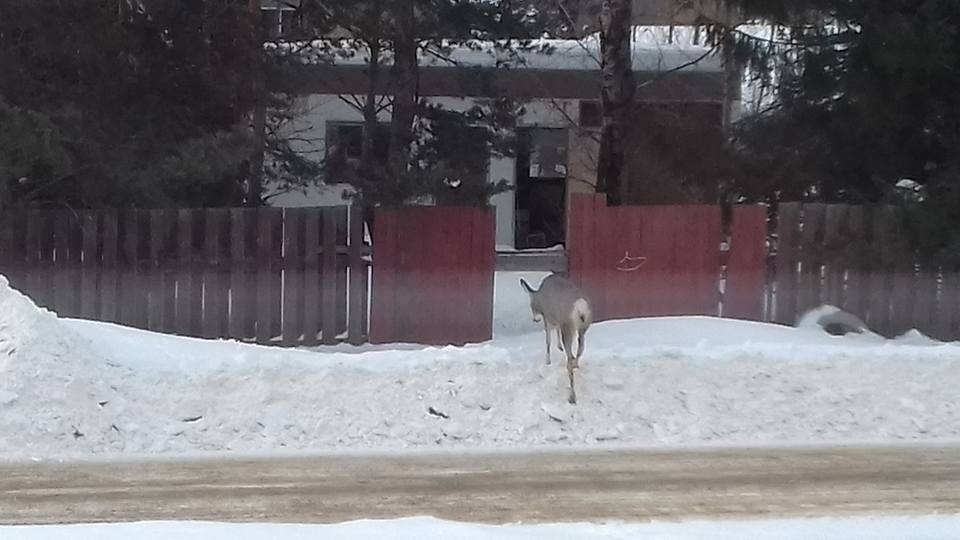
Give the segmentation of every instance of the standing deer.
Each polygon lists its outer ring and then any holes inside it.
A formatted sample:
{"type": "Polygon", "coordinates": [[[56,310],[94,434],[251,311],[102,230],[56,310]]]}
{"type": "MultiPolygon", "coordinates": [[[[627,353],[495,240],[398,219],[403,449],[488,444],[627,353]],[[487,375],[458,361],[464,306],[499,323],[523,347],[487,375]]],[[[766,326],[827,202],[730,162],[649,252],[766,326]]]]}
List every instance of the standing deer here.
{"type": "Polygon", "coordinates": [[[546,364],[550,364],[551,333],[555,330],[559,333],[558,347],[567,354],[567,369],[570,385],[569,403],[576,403],[576,396],[574,386],[574,370],[578,368],[578,363],[584,348],[584,336],[592,321],[592,315],[589,302],[583,291],[567,278],[557,274],[552,274],[543,280],[538,290],[533,289],[524,279],[520,279],[521,286],[529,293],[531,310],[535,322],[543,321],[546,339],[546,364]],[[578,348],[575,356],[572,349],[574,333],[577,335],[578,348]]]}

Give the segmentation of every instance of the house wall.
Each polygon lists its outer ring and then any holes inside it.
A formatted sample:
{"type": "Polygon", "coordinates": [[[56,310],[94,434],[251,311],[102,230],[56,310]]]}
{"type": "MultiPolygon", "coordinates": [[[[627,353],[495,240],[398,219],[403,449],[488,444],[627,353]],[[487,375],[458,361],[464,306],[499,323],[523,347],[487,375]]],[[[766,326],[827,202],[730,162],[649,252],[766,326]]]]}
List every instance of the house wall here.
{"type": "MultiPolygon", "coordinates": [[[[288,133],[295,134],[294,148],[312,159],[322,160],[325,152],[326,125],[330,122],[363,122],[362,113],[335,94],[310,94],[298,99],[296,118],[288,126],[288,133]]],[[[344,204],[345,195],[353,191],[348,184],[330,183],[278,194],[275,186],[266,186],[269,205],[282,207],[328,206],[344,204]]],[[[519,126],[568,127],[577,121],[578,102],[574,100],[552,100],[534,100],[525,104],[525,112],[517,121],[519,126]]],[[[510,191],[493,196],[491,202],[496,209],[496,245],[506,247],[514,247],[515,202],[514,193],[510,191]]],[[[488,177],[491,183],[504,179],[514,186],[516,179],[516,160],[511,157],[490,157],[488,177]]],[[[476,104],[475,98],[432,97],[427,99],[450,110],[463,110],[476,104]]],[[[569,151],[582,146],[578,138],[572,138],[569,151]]],[[[379,121],[389,122],[390,116],[388,112],[380,112],[379,121]]],[[[583,147],[579,153],[590,152],[589,147],[583,147]]]]}
{"type": "MultiPolygon", "coordinates": [[[[653,158],[664,153],[641,137],[633,141],[626,170],[629,179],[624,183],[624,200],[651,203],[677,203],[711,199],[713,195],[696,186],[698,180],[705,185],[712,183],[711,171],[698,169],[685,161],[681,163],[653,158]]],[[[568,128],[566,187],[568,209],[570,194],[595,192],[597,158],[599,154],[599,129],[578,127],[580,104],[579,100],[539,99],[526,102],[524,114],[516,120],[519,127],[568,128]]],[[[682,148],[683,154],[700,156],[699,162],[720,162],[719,155],[714,160],[707,150],[716,151],[722,146],[711,142],[720,138],[720,104],[691,103],[686,105],[648,105],[655,109],[691,111],[684,114],[692,124],[680,124],[670,129],[660,116],[641,116],[637,119],[642,125],[633,126],[642,134],[653,135],[671,148],[682,148]]],[[[296,135],[294,147],[312,158],[320,161],[324,157],[326,128],[329,122],[362,122],[362,113],[335,94],[310,94],[300,98],[298,115],[288,128],[296,135]]],[[[270,196],[269,204],[284,207],[340,205],[352,190],[349,185],[333,183],[270,196]]],[[[515,247],[515,195],[512,190],[493,196],[491,203],[496,209],[496,242],[498,246],[515,247]]],[[[516,158],[492,156],[489,161],[488,178],[491,183],[504,180],[516,186],[516,158]]],[[[448,109],[463,110],[475,104],[476,98],[431,97],[427,99],[448,109]]],[[[379,120],[389,122],[389,112],[380,112],[379,120]]]]}

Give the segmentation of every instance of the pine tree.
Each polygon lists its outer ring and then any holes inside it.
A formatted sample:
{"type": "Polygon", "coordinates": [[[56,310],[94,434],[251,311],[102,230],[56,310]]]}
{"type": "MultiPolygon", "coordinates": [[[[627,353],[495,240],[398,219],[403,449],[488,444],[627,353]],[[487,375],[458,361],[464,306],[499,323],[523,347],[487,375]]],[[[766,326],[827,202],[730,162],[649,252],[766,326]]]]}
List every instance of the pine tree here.
{"type": "Polygon", "coordinates": [[[464,111],[446,110],[420,99],[418,92],[419,67],[417,56],[424,53],[443,59],[453,46],[477,46],[478,41],[498,41],[500,47],[521,48],[540,31],[543,19],[525,5],[505,1],[477,2],[469,0],[368,0],[364,2],[303,0],[304,18],[315,37],[329,36],[334,29],[347,39],[322,39],[316,42],[321,54],[334,58],[348,47],[358,46],[367,61],[368,93],[357,97],[365,126],[362,147],[365,157],[372,151],[377,135],[376,114],[385,105],[391,112],[387,163],[379,164],[373,159],[362,159],[356,165],[330,160],[325,165],[328,176],[339,181],[348,181],[358,188],[361,197],[371,204],[397,205],[424,196],[443,202],[463,204],[487,204],[490,195],[507,188],[506,183],[489,184],[486,178],[486,160],[490,153],[510,153],[512,137],[505,128],[513,121],[519,106],[507,99],[492,99],[464,111]],[[389,89],[388,104],[382,105],[377,90],[383,80],[389,89]]]}
{"type": "Polygon", "coordinates": [[[777,100],[769,110],[741,122],[734,141],[748,173],[738,177],[737,191],[753,198],[860,202],[895,201],[904,198],[897,184],[906,178],[921,186],[908,195],[909,224],[929,255],[943,257],[960,252],[960,143],[960,95],[955,91],[960,83],[960,3],[950,0],[892,0],[881,2],[866,0],[738,0],[748,17],[776,25],[776,34],[758,39],[736,29],[720,29],[737,43],[740,57],[752,64],[775,87],[777,100]]]}
{"type": "MultiPolygon", "coordinates": [[[[78,0],[70,2],[11,0],[0,3],[0,97],[20,117],[48,119],[50,125],[31,123],[37,131],[23,134],[26,141],[40,137],[66,154],[65,166],[48,168],[46,173],[35,172],[25,177],[9,173],[12,154],[0,148],[0,178],[13,204],[89,206],[129,206],[224,205],[241,203],[251,147],[249,125],[253,99],[250,59],[259,48],[247,4],[230,0],[206,0],[186,3],[163,0],[120,1],[78,0]]],[[[282,153],[285,147],[281,140],[268,141],[267,148],[282,153]]],[[[288,162],[298,156],[286,154],[288,162]]]]}

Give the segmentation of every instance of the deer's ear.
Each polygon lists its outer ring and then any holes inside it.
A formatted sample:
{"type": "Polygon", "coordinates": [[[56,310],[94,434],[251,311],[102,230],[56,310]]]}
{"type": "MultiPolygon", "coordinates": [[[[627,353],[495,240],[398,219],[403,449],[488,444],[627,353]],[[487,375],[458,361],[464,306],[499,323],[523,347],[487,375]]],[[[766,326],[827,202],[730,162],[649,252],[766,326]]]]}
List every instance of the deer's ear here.
{"type": "Polygon", "coordinates": [[[533,288],[522,278],[520,278],[520,283],[527,293],[531,293],[535,292],[533,288]]]}

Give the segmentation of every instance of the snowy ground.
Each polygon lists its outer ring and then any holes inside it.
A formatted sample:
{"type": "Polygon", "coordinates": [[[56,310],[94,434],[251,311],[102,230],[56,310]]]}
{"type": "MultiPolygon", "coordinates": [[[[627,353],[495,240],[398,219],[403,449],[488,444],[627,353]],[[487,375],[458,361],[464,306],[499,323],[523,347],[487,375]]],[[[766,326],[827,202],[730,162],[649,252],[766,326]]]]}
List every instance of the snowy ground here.
{"type": "Polygon", "coordinates": [[[817,330],[701,317],[656,318],[596,324],[587,334],[587,348],[577,376],[579,406],[566,405],[566,377],[556,350],[552,367],[543,364],[543,336],[532,321],[514,275],[498,275],[496,337],[492,342],[460,348],[404,346],[292,350],[167,336],[101,323],[61,319],[42,311],[0,279],[0,459],[47,458],[97,454],[147,454],[205,451],[241,451],[427,448],[506,448],[608,444],[643,445],[716,443],[825,442],[960,438],[957,388],[960,383],[960,345],[936,343],[914,334],[890,342],[874,336],[835,338],[817,330]]]}
{"type": "Polygon", "coordinates": [[[954,540],[960,527],[960,516],[925,516],[921,517],[884,517],[866,518],[665,523],[635,524],[565,524],[492,526],[452,522],[422,517],[377,521],[360,521],[331,525],[269,524],[231,524],[200,522],[157,522],[19,527],[0,527],[0,536],[6,540],[55,540],[93,539],[104,540],[136,538],[143,540],[177,539],[234,540],[265,540],[269,539],[300,540],[374,539],[417,540],[424,538],[455,538],[459,540],[574,539],[581,540],[740,540],[746,538],[761,540],[954,540]]]}

